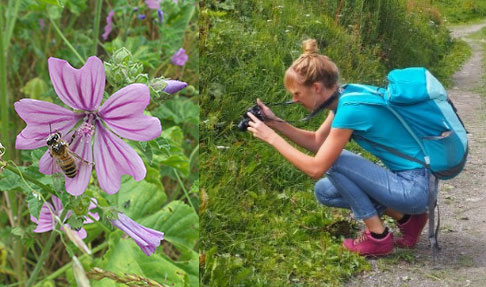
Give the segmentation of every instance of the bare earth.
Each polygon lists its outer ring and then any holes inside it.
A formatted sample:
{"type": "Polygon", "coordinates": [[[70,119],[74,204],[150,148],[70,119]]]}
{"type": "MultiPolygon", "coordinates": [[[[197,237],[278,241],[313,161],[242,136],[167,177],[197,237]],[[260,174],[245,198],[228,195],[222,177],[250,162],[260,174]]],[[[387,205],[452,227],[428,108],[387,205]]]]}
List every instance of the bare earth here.
{"type": "Polygon", "coordinates": [[[486,26],[486,22],[473,25],[451,28],[452,37],[460,37],[467,41],[472,49],[472,56],[465,64],[453,77],[454,87],[448,91],[469,133],[470,152],[465,169],[459,176],[451,180],[441,182],[440,187],[439,201],[441,225],[439,236],[439,242],[441,249],[439,258],[434,266],[427,238],[428,226],[424,228],[420,241],[412,252],[396,249],[397,254],[381,259],[370,259],[372,269],[348,282],[347,286],[351,287],[376,286],[411,286],[415,287],[428,286],[473,286],[482,287],[486,286],[486,134],[486,99],[480,95],[480,88],[485,86],[484,49],[484,40],[473,40],[464,38],[467,34],[475,32],[486,26]]]}

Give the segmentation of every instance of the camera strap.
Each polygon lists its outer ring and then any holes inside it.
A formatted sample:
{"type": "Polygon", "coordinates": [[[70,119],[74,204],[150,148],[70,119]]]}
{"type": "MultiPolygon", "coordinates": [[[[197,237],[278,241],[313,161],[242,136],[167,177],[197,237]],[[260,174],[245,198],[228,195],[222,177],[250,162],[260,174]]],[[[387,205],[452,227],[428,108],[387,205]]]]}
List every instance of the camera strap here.
{"type": "MultiPolygon", "coordinates": [[[[323,110],[333,103],[335,99],[339,98],[343,91],[343,87],[339,87],[330,97],[329,99],[328,99],[320,105],[313,111],[310,114],[303,118],[299,120],[295,121],[286,121],[290,123],[301,122],[303,122],[301,121],[307,122],[318,114],[323,110]]],[[[297,103],[291,100],[290,101],[274,103],[269,103],[265,105],[269,106],[286,105],[297,103]]]]}
{"type": "Polygon", "coordinates": [[[343,90],[340,86],[331,96],[331,97],[324,102],[320,105],[306,117],[300,120],[301,121],[308,121],[314,117],[323,110],[327,108],[330,104],[342,94],[343,90]]]}

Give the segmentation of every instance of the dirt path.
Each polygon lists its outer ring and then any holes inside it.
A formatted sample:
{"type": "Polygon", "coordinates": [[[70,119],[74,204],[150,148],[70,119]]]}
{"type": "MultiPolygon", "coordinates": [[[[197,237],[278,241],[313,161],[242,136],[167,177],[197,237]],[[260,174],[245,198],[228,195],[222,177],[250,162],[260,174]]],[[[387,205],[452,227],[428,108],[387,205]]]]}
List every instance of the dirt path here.
{"type": "Polygon", "coordinates": [[[486,22],[473,25],[451,28],[452,37],[460,37],[467,41],[472,49],[472,56],[458,72],[453,76],[454,87],[448,91],[459,112],[469,132],[470,152],[465,170],[455,179],[441,183],[440,187],[439,202],[441,217],[441,230],[439,236],[439,243],[442,248],[438,262],[434,267],[429,247],[427,235],[428,226],[426,226],[417,247],[412,251],[396,250],[396,254],[383,259],[370,259],[372,270],[348,282],[347,286],[351,287],[376,286],[412,286],[416,287],[427,286],[471,286],[482,287],[486,286],[486,102],[485,96],[481,97],[479,90],[486,85],[484,75],[484,41],[465,39],[466,35],[477,31],[486,26],[486,22]]]}

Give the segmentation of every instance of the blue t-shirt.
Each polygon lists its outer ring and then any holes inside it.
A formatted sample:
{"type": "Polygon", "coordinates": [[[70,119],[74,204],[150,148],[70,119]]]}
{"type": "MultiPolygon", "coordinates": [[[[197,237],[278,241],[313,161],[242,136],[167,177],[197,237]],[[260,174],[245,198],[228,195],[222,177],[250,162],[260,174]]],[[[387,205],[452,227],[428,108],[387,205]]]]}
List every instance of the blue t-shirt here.
{"type": "MultiPolygon", "coordinates": [[[[354,130],[353,134],[356,134],[369,140],[397,150],[407,155],[417,158],[423,158],[423,154],[419,146],[393,114],[383,106],[371,105],[356,103],[348,103],[344,104],[340,100],[331,127],[336,128],[350,129],[354,130]]],[[[408,160],[393,154],[381,148],[373,146],[366,141],[357,138],[356,141],[359,145],[372,154],[380,159],[390,170],[395,171],[423,168],[421,164],[408,160]]]]}

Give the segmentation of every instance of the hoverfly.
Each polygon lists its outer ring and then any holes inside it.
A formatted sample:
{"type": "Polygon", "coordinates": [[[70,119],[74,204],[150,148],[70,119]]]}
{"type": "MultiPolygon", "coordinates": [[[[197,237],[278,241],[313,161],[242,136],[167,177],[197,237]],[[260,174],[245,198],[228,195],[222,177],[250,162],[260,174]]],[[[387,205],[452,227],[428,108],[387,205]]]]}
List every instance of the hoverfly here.
{"type": "Polygon", "coordinates": [[[88,162],[72,151],[68,148],[74,139],[75,135],[74,133],[69,143],[61,138],[61,133],[56,131],[56,132],[50,134],[47,139],[47,147],[48,145],[50,155],[54,158],[57,165],[68,178],[74,178],[78,171],[78,167],[75,160],[76,159],[88,164],[93,164],[88,162]]]}

